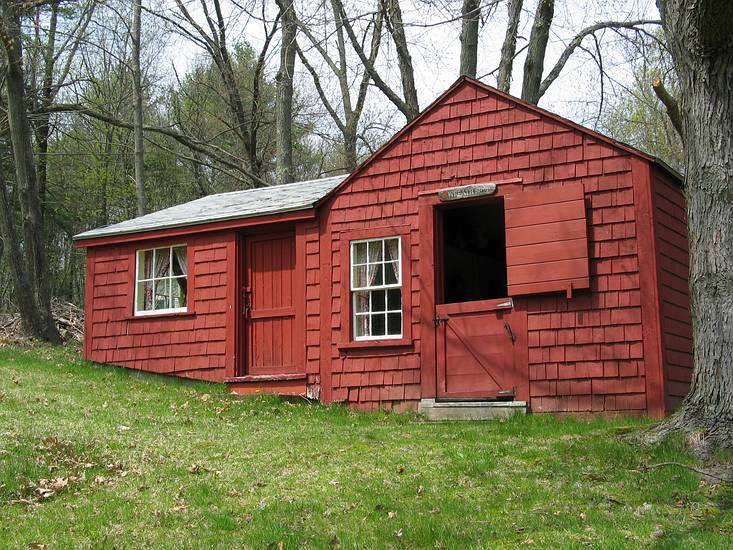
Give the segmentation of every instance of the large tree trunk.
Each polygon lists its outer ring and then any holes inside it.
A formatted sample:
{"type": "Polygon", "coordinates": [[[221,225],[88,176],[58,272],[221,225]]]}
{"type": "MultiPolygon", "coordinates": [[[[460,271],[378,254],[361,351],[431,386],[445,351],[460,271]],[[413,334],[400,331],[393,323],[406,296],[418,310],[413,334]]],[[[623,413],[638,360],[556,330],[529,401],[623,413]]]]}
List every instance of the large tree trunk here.
{"type": "Polygon", "coordinates": [[[540,90],[546,50],[550,29],[554,15],[554,0],[539,0],[528,45],[525,63],[521,99],[536,105],[541,97],[540,90]]]}
{"type": "Polygon", "coordinates": [[[516,53],[516,44],[522,8],[523,4],[523,0],[509,0],[508,5],[508,19],[505,36],[501,51],[501,55],[497,83],[498,89],[507,93],[510,91],[511,78],[512,74],[514,57],[516,53]]]}
{"type": "Polygon", "coordinates": [[[679,412],[658,430],[662,435],[672,429],[693,434],[704,444],[697,449],[704,453],[722,447],[733,448],[733,94],[731,90],[733,79],[733,4],[714,0],[657,0],[667,39],[679,77],[681,92],[680,104],[683,120],[686,160],[685,191],[687,202],[690,255],[690,285],[694,346],[694,369],[691,389],[679,412]]]}
{"type": "Polygon", "coordinates": [[[1,39],[7,58],[6,89],[7,93],[7,113],[16,174],[16,182],[21,209],[23,233],[23,250],[26,261],[27,279],[17,283],[21,285],[28,285],[32,294],[38,318],[27,310],[23,322],[30,336],[54,342],[60,341],[50,310],[50,291],[43,218],[30,126],[26,109],[22,41],[19,15],[9,2],[2,2],[0,6],[2,10],[2,34],[1,39]]]}
{"type": "Polygon", "coordinates": [[[8,255],[8,264],[13,287],[13,300],[20,313],[24,332],[30,335],[35,335],[43,333],[45,329],[45,323],[37,308],[31,287],[28,283],[28,274],[26,261],[22,253],[18,235],[15,227],[14,204],[7,190],[7,186],[2,168],[0,166],[0,237],[0,253],[7,243],[8,255]]]}
{"type": "Polygon", "coordinates": [[[140,54],[141,44],[141,0],[133,0],[132,27],[131,26],[132,50],[133,98],[134,152],[134,173],[137,201],[137,215],[142,217],[147,211],[144,178],[144,151],[142,83],[140,54]]]}
{"type": "Polygon", "coordinates": [[[460,75],[464,75],[474,78],[476,75],[477,63],[478,36],[480,9],[480,0],[464,0],[462,8],[462,21],[460,63],[460,75]]]}
{"type": "Polygon", "coordinates": [[[280,51],[280,66],[276,77],[277,85],[276,118],[276,150],[277,154],[276,167],[276,179],[278,183],[288,183],[294,181],[292,132],[293,122],[293,76],[295,64],[296,46],[296,19],[292,0],[277,0],[281,16],[282,41],[280,51]]]}

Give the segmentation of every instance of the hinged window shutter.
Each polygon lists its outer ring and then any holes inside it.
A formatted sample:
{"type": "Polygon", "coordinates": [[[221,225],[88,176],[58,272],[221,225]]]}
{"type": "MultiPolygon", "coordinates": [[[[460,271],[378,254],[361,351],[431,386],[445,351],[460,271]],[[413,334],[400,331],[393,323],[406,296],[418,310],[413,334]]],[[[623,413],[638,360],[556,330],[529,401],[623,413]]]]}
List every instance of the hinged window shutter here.
{"type": "Polygon", "coordinates": [[[531,190],[505,196],[506,249],[508,294],[513,296],[563,291],[570,295],[574,289],[589,288],[589,267],[586,216],[582,185],[567,185],[551,189],[531,190]]]}

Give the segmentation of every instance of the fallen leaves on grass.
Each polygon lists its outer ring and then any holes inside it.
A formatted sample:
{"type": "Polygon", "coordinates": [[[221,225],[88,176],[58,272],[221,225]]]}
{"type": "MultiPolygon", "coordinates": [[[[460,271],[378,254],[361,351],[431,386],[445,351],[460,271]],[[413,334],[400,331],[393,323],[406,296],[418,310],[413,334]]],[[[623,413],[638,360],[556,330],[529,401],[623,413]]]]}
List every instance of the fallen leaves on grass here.
{"type": "Polygon", "coordinates": [[[69,483],[69,478],[60,478],[48,479],[41,479],[34,491],[34,494],[39,497],[45,499],[49,498],[67,487],[69,483]]]}

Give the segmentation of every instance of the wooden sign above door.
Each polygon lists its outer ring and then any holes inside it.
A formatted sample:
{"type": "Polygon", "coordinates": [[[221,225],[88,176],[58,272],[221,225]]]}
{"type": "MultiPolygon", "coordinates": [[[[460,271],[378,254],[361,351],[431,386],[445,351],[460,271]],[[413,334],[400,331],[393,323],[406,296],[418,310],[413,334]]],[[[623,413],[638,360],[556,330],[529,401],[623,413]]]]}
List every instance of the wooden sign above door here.
{"type": "Polygon", "coordinates": [[[494,194],[497,188],[496,184],[491,183],[489,184],[476,184],[457,187],[438,190],[438,196],[440,200],[444,202],[472,198],[494,194]]]}

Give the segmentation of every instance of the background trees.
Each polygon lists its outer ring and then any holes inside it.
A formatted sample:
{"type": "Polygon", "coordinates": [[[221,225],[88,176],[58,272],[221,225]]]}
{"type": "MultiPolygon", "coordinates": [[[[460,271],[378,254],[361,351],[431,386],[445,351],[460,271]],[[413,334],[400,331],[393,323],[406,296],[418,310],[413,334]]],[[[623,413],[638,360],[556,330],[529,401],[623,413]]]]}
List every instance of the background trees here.
{"type": "MultiPolygon", "coordinates": [[[[7,123],[0,119],[2,227],[0,266],[0,309],[20,309],[31,334],[53,340],[46,307],[51,295],[79,303],[83,300],[84,253],[74,249],[71,238],[75,233],[212,193],[350,171],[462,73],[475,76],[534,103],[544,102],[584,122],[595,115],[596,125],[634,139],[641,146],[660,144],[666,123],[651,103],[646,68],[630,64],[623,44],[637,44],[658,30],[657,14],[636,10],[631,0],[600,8],[593,0],[574,0],[559,7],[554,0],[330,0],[313,3],[296,0],[90,0],[73,2],[0,2],[3,39],[0,96],[7,123]],[[562,89],[556,84],[569,69],[585,78],[572,80],[574,88],[562,89]],[[625,102],[613,101],[622,86],[639,90],[625,102]],[[628,120],[645,120],[654,131],[641,133],[628,120]]],[[[675,82],[664,75],[672,92],[675,82]]]]}

